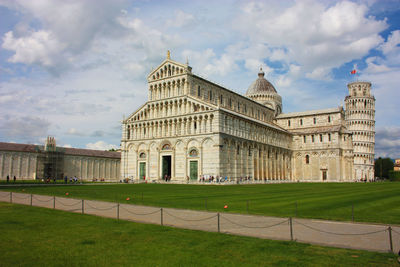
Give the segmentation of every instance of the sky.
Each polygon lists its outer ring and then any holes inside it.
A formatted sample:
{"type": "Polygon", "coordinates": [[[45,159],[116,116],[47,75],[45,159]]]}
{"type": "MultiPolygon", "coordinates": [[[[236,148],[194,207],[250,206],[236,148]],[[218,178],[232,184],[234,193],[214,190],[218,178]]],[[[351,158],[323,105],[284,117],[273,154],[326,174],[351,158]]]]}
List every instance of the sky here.
{"type": "Polygon", "coordinates": [[[376,99],[376,157],[400,158],[400,100],[400,1],[319,1],[315,0],[287,1],[246,1],[224,0],[218,1],[80,0],[0,0],[0,142],[43,144],[48,135],[55,137],[58,146],[107,150],[119,147],[121,138],[121,120],[147,101],[147,75],[165,59],[169,49],[173,60],[184,63],[188,61],[194,73],[243,95],[256,78],[260,66],[282,97],[284,113],[344,106],[344,98],[348,94],[347,83],[357,80],[372,82],[372,92],[376,99]],[[358,70],[356,76],[349,73],[354,69],[358,70]]]}

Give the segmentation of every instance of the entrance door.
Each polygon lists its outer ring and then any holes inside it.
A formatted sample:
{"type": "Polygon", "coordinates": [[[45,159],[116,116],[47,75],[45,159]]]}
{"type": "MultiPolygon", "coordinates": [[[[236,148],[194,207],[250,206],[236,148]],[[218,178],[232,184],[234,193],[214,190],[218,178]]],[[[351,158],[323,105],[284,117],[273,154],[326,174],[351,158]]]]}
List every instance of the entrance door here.
{"type": "Polygon", "coordinates": [[[166,177],[170,178],[171,176],[171,156],[163,156],[162,159],[162,179],[164,179],[164,181],[166,177]]]}
{"type": "Polygon", "coordinates": [[[322,177],[323,181],[327,180],[327,172],[328,171],[324,170],[322,172],[322,177]]]}
{"type": "Polygon", "coordinates": [[[145,179],[146,173],[146,163],[144,162],[140,162],[139,169],[139,176],[140,180],[141,180],[145,179]]]}
{"type": "Polygon", "coordinates": [[[198,161],[190,161],[190,179],[193,180],[197,180],[198,178],[198,161]]]}

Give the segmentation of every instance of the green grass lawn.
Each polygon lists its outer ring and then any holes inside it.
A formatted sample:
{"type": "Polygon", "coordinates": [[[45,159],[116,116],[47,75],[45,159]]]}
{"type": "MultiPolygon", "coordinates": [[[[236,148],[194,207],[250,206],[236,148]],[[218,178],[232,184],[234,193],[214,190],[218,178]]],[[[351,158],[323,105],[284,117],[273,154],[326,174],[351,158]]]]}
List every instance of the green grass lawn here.
{"type": "Polygon", "coordinates": [[[142,224],[99,217],[64,212],[56,210],[5,203],[0,203],[0,266],[398,266],[395,255],[387,253],[378,253],[363,251],[323,247],[292,242],[264,240],[255,238],[171,228],[154,225],[142,224]]]}
{"type": "Polygon", "coordinates": [[[276,216],[288,217],[296,215],[296,201],[297,203],[297,217],[348,221],[352,220],[352,207],[354,203],[354,221],[400,224],[400,183],[386,182],[384,183],[303,183],[281,184],[216,186],[210,185],[143,184],[86,185],[80,186],[30,187],[1,188],[1,190],[30,193],[63,196],[69,191],[69,197],[75,198],[94,199],[124,203],[140,204],[164,207],[171,207],[188,209],[218,211],[241,213],[247,213],[247,201],[249,205],[249,213],[276,216]],[[224,205],[228,205],[228,209],[224,209],[224,205]],[[131,201],[125,201],[128,196],[131,201]]]}

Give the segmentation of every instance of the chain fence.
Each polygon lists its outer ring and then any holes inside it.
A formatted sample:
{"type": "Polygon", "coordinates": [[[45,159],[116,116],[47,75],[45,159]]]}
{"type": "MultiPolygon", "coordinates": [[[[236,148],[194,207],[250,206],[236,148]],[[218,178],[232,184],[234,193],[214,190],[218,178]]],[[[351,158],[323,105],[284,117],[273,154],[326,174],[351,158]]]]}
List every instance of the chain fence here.
{"type": "Polygon", "coordinates": [[[375,231],[363,233],[337,233],[323,230],[319,229],[316,228],[308,225],[306,225],[302,223],[297,220],[292,220],[298,224],[303,226],[309,229],[319,232],[327,234],[335,235],[350,236],[365,235],[369,235],[387,231],[387,229],[386,229],[375,231]]]}
{"type": "Polygon", "coordinates": [[[221,216],[221,218],[222,218],[230,223],[235,225],[238,226],[245,228],[258,229],[265,229],[270,228],[290,222],[289,221],[289,219],[286,219],[278,223],[266,226],[248,226],[241,224],[240,224],[229,219],[224,216],[221,216]]]}
{"type": "MultiPolygon", "coordinates": [[[[116,203],[118,204],[107,202],[49,196],[7,192],[0,192],[0,196],[4,199],[10,198],[7,202],[13,203],[13,199],[19,204],[25,204],[16,200],[25,200],[30,198],[30,206],[49,206],[41,203],[48,203],[53,200],[53,209],[56,209],[56,203],[59,203],[58,209],[62,208],[60,206],[70,207],[82,204],[80,209],[83,215],[86,210],[90,209],[92,214],[96,215],[113,217],[120,220],[120,210],[126,212],[124,219],[135,220],[135,216],[143,216],[140,221],[154,223],[154,217],[144,217],[156,214],[160,214],[159,221],[160,225],[163,225],[167,218],[168,225],[187,228],[194,227],[204,230],[221,232],[222,225],[227,233],[250,235],[260,234],[260,237],[267,238],[272,238],[264,230],[276,227],[275,234],[278,233],[278,238],[272,237],[275,239],[286,239],[287,234],[290,234],[290,240],[295,240],[296,235],[304,235],[307,232],[308,242],[313,243],[322,243],[320,237],[312,239],[312,232],[324,234],[328,235],[325,242],[327,245],[331,245],[329,236],[348,237],[352,237],[355,241],[355,246],[359,245],[356,240],[365,239],[371,240],[371,245],[363,249],[381,251],[388,250],[393,253],[395,248],[400,246],[400,227],[394,228],[392,226],[360,224],[357,230],[369,228],[381,228],[373,231],[354,231],[357,225],[353,223],[347,223],[353,226],[349,228],[343,227],[341,231],[334,231],[327,229],[322,229],[321,227],[330,227],[329,224],[333,225],[332,221],[318,222],[309,220],[313,225],[309,224],[306,219],[289,218],[285,218],[275,223],[268,223],[268,220],[275,220],[279,218],[247,215],[237,215],[218,213],[187,210],[183,211],[172,209],[159,208],[116,203]],[[139,208],[143,210],[151,210],[148,212],[138,212],[134,210],[139,208]],[[368,236],[384,233],[389,233],[384,236],[368,236]],[[380,247],[374,249],[373,245],[380,242],[380,247]],[[216,225],[209,220],[217,218],[216,225]],[[174,220],[182,221],[188,223],[183,225],[174,220]],[[394,234],[398,237],[396,239],[392,238],[394,234]],[[231,224],[238,228],[229,227],[231,224]],[[319,223],[319,227],[313,226],[319,223]],[[381,247],[384,243],[386,248],[381,247]],[[43,197],[50,197],[44,200],[43,197]],[[260,219],[264,221],[262,225],[260,219]],[[302,230],[298,226],[304,227],[302,230]],[[32,204],[35,199],[35,205],[32,204]],[[373,242],[377,240],[378,238],[379,242],[373,242]],[[304,228],[309,230],[308,233],[304,228]]],[[[347,243],[346,239],[342,238],[338,246],[349,247],[347,243]]],[[[67,211],[75,211],[77,210],[64,210],[67,211]]]]}
{"type": "Polygon", "coordinates": [[[219,215],[213,215],[209,217],[198,219],[187,219],[174,215],[169,212],[165,211],[165,213],[172,217],[183,221],[192,222],[196,222],[209,220],[217,217],[219,215]]]}

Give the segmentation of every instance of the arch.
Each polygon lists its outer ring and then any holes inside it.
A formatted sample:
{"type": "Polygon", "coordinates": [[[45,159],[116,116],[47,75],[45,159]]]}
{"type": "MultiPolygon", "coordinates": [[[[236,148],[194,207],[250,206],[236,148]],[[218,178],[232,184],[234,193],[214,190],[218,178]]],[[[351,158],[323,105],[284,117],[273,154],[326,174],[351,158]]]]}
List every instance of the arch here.
{"type": "Polygon", "coordinates": [[[199,157],[199,152],[197,148],[193,147],[188,150],[189,151],[188,154],[189,157],[199,157]]]}

